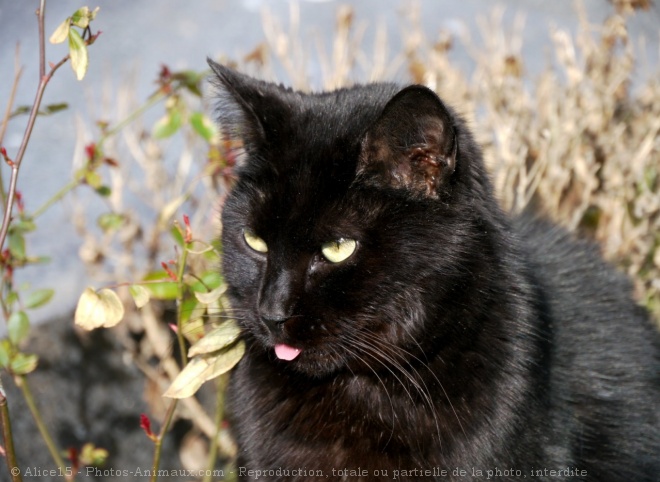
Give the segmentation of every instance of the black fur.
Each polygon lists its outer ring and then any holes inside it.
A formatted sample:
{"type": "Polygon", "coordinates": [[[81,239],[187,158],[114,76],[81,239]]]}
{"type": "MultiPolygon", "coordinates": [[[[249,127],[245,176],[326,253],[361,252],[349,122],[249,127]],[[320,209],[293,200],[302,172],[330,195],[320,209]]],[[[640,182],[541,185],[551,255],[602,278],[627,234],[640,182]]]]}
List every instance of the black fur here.
{"type": "Polygon", "coordinates": [[[461,119],[425,87],[376,84],[309,95],[250,78],[212,62],[220,100],[219,123],[226,136],[243,144],[238,180],[223,209],[223,269],[236,319],[243,329],[248,352],[233,374],[229,395],[232,427],[239,446],[238,468],[242,480],[394,480],[522,480],[657,481],[660,472],[658,335],[647,314],[632,301],[630,283],[601,260],[595,247],[571,239],[563,230],[528,218],[510,220],[498,207],[478,148],[461,119]],[[320,252],[322,244],[342,238],[357,240],[357,250],[342,263],[329,263],[320,252]],[[292,362],[276,359],[273,346],[282,343],[303,350],[292,362]],[[246,229],[266,241],[268,253],[251,250],[242,235],[246,229]]]}

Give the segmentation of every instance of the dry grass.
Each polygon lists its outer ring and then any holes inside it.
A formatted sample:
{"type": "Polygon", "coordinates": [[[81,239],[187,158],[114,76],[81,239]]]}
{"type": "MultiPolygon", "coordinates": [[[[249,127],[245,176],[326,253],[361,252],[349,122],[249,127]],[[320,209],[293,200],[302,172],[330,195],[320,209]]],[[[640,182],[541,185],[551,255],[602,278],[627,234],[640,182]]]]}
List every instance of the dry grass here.
{"type": "Polygon", "coordinates": [[[546,215],[571,230],[598,240],[605,255],[636,280],[637,296],[660,320],[660,83],[657,77],[635,80],[636,51],[627,34],[626,15],[647,3],[617,0],[617,10],[600,26],[591,25],[579,5],[575,8],[581,24],[575,37],[560,28],[550,31],[555,57],[551,66],[535,79],[527,77],[521,53],[523,20],[515,19],[513,27],[502,24],[502,11],[495,10],[488,19],[479,19],[483,38],[481,43],[439,32],[434,39],[427,38],[417,22],[416,12],[409,13],[403,39],[404,52],[388,53],[384,30],[379,29],[373,55],[368,59],[361,50],[364,29],[348,7],[338,9],[335,38],[329,52],[317,42],[314,50],[301,47],[309,44],[300,37],[298,11],[292,7],[287,30],[267,12],[263,19],[268,41],[243,59],[246,70],[272,76],[274,62],[282,65],[290,78],[285,81],[300,89],[331,88],[349,84],[356,78],[367,80],[391,79],[396,69],[406,68],[412,81],[427,84],[466,116],[482,146],[503,206],[515,212],[532,203],[546,215]],[[470,77],[454,64],[449,55],[458,43],[472,54],[476,67],[470,77]],[[311,86],[307,77],[309,57],[321,63],[322,85],[311,86]]]}

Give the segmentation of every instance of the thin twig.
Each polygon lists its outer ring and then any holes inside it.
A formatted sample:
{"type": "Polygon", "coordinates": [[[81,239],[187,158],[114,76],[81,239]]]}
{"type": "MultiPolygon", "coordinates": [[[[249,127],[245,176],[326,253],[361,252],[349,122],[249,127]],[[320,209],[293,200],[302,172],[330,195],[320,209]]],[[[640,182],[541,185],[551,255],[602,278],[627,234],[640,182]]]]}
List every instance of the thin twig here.
{"type": "Polygon", "coordinates": [[[45,32],[44,28],[45,8],[45,0],[40,0],[40,7],[38,11],[39,35],[39,65],[40,79],[44,77],[46,72],[45,69],[45,32]]]}
{"type": "MultiPolygon", "coordinates": [[[[11,114],[18,86],[23,70],[19,63],[20,51],[20,44],[16,45],[14,77],[10,94],[0,129],[0,146],[2,146],[4,138],[11,114]]],[[[4,188],[4,181],[2,176],[2,172],[0,169],[0,198],[3,205],[6,201],[6,194],[4,188]]]]}
{"type": "Polygon", "coordinates": [[[207,470],[203,479],[202,482],[212,482],[212,474],[214,470],[218,453],[219,439],[222,422],[224,418],[224,395],[226,387],[226,377],[221,376],[216,379],[216,403],[215,422],[216,432],[215,436],[211,438],[211,443],[209,451],[209,458],[207,464],[207,470]]]}
{"type": "Polygon", "coordinates": [[[68,193],[81,184],[81,180],[72,180],[65,185],[61,188],[49,199],[45,203],[32,213],[31,217],[33,221],[40,216],[45,212],[53,205],[60,200],[65,197],[68,193]]]}
{"type": "Polygon", "coordinates": [[[183,278],[187,261],[188,253],[187,245],[183,247],[183,251],[180,259],[179,260],[178,272],[177,274],[179,286],[177,302],[177,332],[176,334],[179,346],[182,368],[186,367],[187,361],[187,355],[185,341],[183,334],[183,312],[182,314],[184,283],[183,278]]]}
{"type": "Polygon", "coordinates": [[[10,473],[13,482],[22,482],[21,472],[16,459],[10,420],[6,395],[0,380],[0,420],[2,425],[2,429],[7,467],[10,473]]]}
{"type": "Polygon", "coordinates": [[[162,90],[158,90],[148,98],[147,102],[132,112],[128,116],[111,128],[104,132],[97,144],[100,150],[101,149],[105,141],[116,134],[129,124],[139,117],[152,107],[168,96],[162,90]]]}
{"type": "Polygon", "coordinates": [[[66,466],[55,443],[49,433],[37,407],[31,390],[26,378],[21,375],[17,375],[15,378],[16,385],[21,389],[23,396],[33,417],[39,431],[43,439],[54,462],[62,472],[60,473],[66,473],[66,466]]]}
{"type": "Polygon", "coordinates": [[[20,44],[17,43],[15,57],[16,57],[13,82],[5,112],[0,129],[0,145],[2,145],[4,138],[11,114],[20,78],[22,74],[23,70],[18,61],[20,49],[20,44]]]}
{"type": "Polygon", "coordinates": [[[157,437],[155,443],[155,449],[150,482],[156,482],[158,477],[159,467],[162,448],[162,441],[168,430],[176,408],[178,400],[177,399],[173,399],[167,412],[165,420],[157,437]]]}

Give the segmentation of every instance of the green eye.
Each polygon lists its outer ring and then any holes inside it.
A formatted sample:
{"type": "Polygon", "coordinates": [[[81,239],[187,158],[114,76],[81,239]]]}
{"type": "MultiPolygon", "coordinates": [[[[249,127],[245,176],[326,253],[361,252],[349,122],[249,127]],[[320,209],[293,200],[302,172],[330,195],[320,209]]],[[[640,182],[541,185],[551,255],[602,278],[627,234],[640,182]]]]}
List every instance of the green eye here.
{"type": "Polygon", "coordinates": [[[267,245],[264,240],[257,236],[251,231],[247,229],[244,229],[243,234],[245,240],[248,246],[255,251],[262,253],[267,253],[268,249],[267,245]]]}
{"type": "Polygon", "coordinates": [[[357,245],[356,240],[340,238],[340,239],[323,244],[321,250],[324,257],[329,261],[333,263],[338,263],[343,261],[350,257],[355,251],[357,245]]]}

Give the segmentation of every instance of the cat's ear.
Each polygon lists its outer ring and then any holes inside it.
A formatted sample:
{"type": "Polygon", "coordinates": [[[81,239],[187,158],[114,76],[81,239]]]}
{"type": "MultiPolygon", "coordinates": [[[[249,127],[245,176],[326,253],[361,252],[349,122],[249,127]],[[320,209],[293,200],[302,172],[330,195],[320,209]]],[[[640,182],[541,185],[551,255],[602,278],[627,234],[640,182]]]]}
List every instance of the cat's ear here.
{"type": "Polygon", "coordinates": [[[215,62],[210,59],[206,59],[214,74],[212,81],[216,88],[216,93],[218,100],[217,119],[223,138],[241,146],[240,151],[249,151],[262,147],[266,144],[284,115],[285,107],[275,93],[278,88],[273,84],[258,80],[238,72],[233,69],[215,62]]]}
{"type": "Polygon", "coordinates": [[[372,183],[397,188],[404,188],[425,196],[438,197],[454,172],[456,165],[458,142],[451,114],[434,92],[424,86],[414,85],[401,90],[389,101],[378,119],[368,130],[362,141],[361,153],[358,166],[358,175],[372,183]]]}

